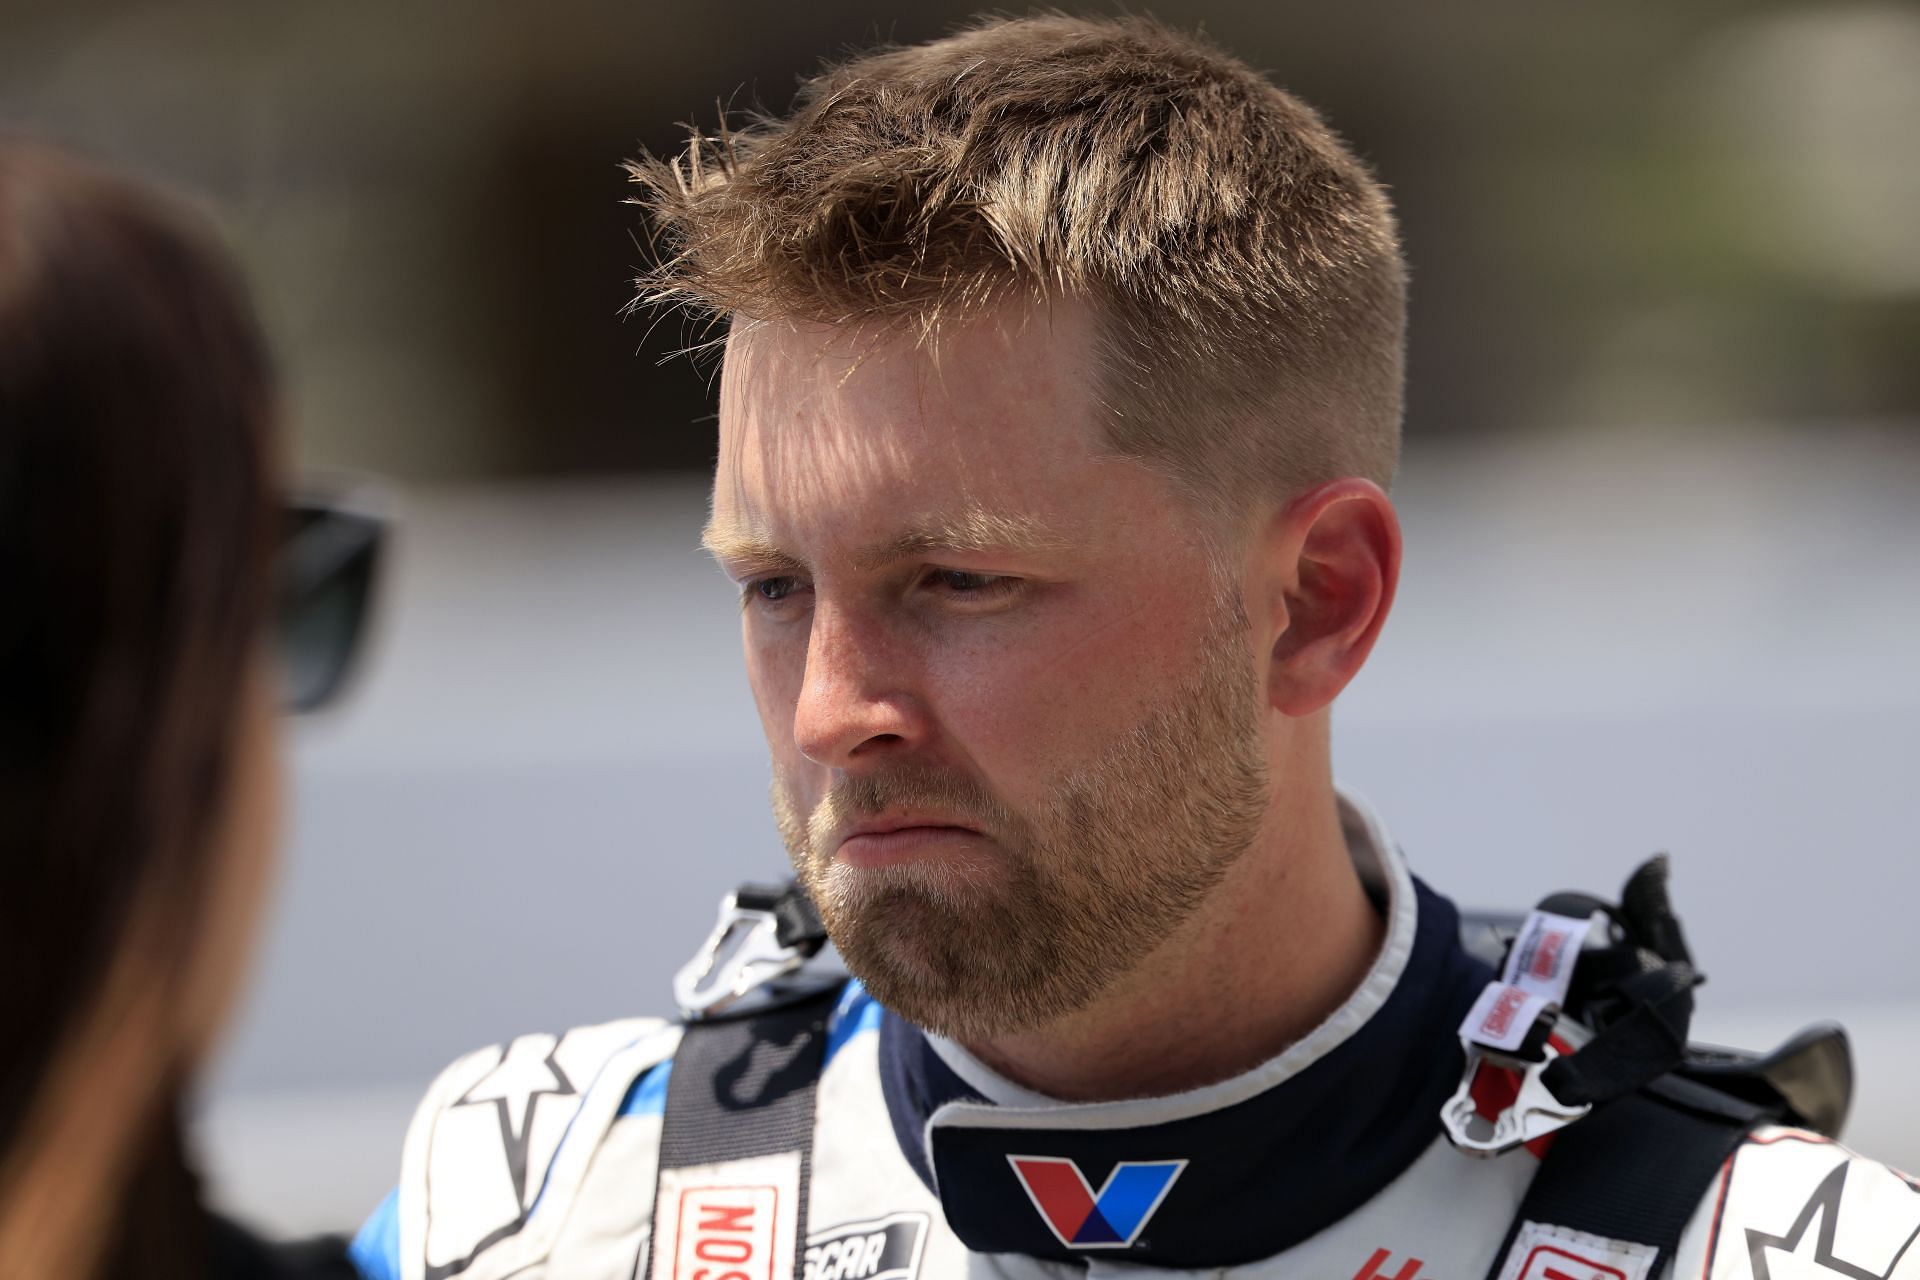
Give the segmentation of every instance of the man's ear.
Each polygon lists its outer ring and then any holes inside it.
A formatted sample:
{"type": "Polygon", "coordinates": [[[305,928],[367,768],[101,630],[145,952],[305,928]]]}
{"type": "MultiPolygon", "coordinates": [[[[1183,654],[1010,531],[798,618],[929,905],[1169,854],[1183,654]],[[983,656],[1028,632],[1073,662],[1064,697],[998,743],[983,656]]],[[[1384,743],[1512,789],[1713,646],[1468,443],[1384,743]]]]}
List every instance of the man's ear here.
{"type": "Polygon", "coordinates": [[[1256,547],[1255,573],[1272,642],[1267,684],[1267,704],[1288,716],[1306,716],[1325,708],[1350,682],[1370,653],[1392,604],[1401,564],[1402,538],[1395,508],[1376,484],[1360,478],[1342,478],[1319,486],[1294,499],[1272,517],[1256,547]]]}

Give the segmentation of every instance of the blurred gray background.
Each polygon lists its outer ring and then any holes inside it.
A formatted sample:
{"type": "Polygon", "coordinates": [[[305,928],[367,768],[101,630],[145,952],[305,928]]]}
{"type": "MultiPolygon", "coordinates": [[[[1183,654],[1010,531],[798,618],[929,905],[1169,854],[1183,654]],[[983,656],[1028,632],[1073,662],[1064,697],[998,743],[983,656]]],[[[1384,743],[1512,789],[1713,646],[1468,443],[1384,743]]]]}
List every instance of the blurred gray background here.
{"type": "MultiPolygon", "coordinates": [[[[1410,548],[1397,616],[1335,721],[1340,775],[1377,804],[1423,876],[1467,904],[1516,908],[1562,886],[1611,891],[1646,853],[1673,851],[1678,898],[1709,979],[1696,1033],[1756,1045],[1820,1015],[1854,1028],[1864,1071],[1853,1137],[1867,1151],[1920,1167],[1920,997],[1912,922],[1920,882],[1920,9],[1860,3],[1242,3],[1181,0],[1154,12],[1208,32],[1327,113],[1394,188],[1415,273],[1408,454],[1399,490],[1410,548]]],[[[346,708],[294,730],[294,809],[281,889],[251,999],[206,1090],[202,1131],[222,1197],[282,1230],[350,1227],[392,1182],[409,1103],[451,1056],[510,1034],[667,1008],[667,976],[708,930],[721,891],[783,865],[765,808],[763,746],[738,667],[733,594],[696,548],[712,441],[710,370],[662,360],[684,329],[620,316],[645,235],[616,165],[730,109],[785,107],[799,74],[850,47],[934,37],[965,16],[967,5],[546,3],[35,5],[0,8],[0,125],[59,137],[204,198],[249,270],[283,363],[297,464],[391,478],[405,514],[374,659],[346,708]]]]}

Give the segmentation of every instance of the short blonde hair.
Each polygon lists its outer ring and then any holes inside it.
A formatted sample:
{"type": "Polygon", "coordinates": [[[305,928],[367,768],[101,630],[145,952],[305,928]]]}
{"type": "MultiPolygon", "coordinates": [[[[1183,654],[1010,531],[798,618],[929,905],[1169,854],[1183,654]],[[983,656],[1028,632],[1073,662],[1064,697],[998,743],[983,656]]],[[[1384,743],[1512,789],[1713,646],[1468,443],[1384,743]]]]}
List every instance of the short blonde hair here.
{"type": "Polygon", "coordinates": [[[943,323],[1015,297],[1075,296],[1093,302],[1110,445],[1116,452],[1162,468],[1223,513],[1342,474],[1390,483],[1398,457],[1402,405],[1405,275],[1390,203],[1365,166],[1310,108],[1208,43],[1144,19],[1045,17],[988,20],[932,44],[878,50],[824,71],[804,85],[792,114],[708,137],[696,133],[679,157],[630,164],[663,246],[637,301],[684,305],[705,316],[880,324],[930,338],[943,323]]]}

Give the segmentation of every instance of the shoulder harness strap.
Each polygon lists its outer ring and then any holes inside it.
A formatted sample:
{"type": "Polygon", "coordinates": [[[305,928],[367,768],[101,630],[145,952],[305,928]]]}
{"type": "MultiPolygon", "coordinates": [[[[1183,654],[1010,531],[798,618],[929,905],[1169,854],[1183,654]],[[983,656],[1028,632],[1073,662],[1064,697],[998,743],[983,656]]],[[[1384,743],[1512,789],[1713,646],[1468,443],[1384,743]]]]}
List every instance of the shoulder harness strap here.
{"type": "Polygon", "coordinates": [[[1591,1263],[1594,1274],[1622,1274],[1630,1280],[1658,1280],[1670,1268],[1685,1229],[1725,1163],[1754,1126],[1770,1118],[1764,1110],[1678,1077],[1666,1076],[1639,1092],[1615,1098],[1556,1135],[1509,1228],[1487,1280],[1571,1273],[1564,1253],[1591,1263]],[[1533,1254],[1544,1249],[1562,1267],[1530,1270],[1533,1254]]]}
{"type": "MultiPolygon", "coordinates": [[[[817,1083],[824,1065],[828,1022],[843,987],[840,977],[799,979],[799,966],[820,948],[825,934],[799,890],[746,886],[723,903],[719,927],[688,971],[697,971],[702,1002],[681,1001],[689,1020],[668,1076],[655,1198],[654,1230],[638,1278],[674,1276],[679,1254],[697,1258],[718,1273],[737,1271],[759,1249],[771,1253],[771,1273],[799,1276],[803,1267],[817,1083]]],[[[695,985],[683,971],[683,993],[695,985]]]]}

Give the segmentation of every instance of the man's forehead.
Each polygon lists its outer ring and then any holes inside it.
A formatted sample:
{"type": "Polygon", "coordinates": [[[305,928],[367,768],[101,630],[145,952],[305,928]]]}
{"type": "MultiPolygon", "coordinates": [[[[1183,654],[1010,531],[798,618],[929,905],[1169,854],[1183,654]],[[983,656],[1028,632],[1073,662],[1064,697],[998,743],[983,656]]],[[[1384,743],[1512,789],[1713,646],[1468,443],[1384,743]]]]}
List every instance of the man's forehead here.
{"type": "Polygon", "coordinates": [[[740,323],[731,337],[722,385],[720,442],[709,544],[808,542],[879,555],[878,547],[1046,549],[1077,541],[1087,508],[1102,487],[1103,451],[1084,366],[1077,315],[1034,318],[1012,314],[984,321],[932,351],[905,341],[874,347],[820,325],[740,323]]]}

